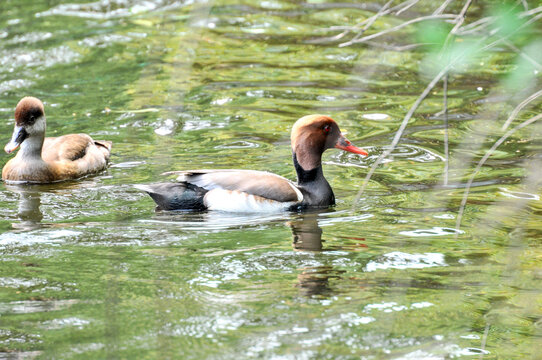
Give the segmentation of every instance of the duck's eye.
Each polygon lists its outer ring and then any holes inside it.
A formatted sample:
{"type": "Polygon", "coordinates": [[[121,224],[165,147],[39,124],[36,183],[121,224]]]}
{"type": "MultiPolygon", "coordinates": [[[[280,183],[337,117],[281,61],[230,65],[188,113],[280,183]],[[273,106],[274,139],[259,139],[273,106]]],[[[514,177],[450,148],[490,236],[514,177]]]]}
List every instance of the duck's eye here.
{"type": "Polygon", "coordinates": [[[323,128],[324,133],[329,133],[331,130],[331,126],[329,125],[325,125],[323,128]]]}

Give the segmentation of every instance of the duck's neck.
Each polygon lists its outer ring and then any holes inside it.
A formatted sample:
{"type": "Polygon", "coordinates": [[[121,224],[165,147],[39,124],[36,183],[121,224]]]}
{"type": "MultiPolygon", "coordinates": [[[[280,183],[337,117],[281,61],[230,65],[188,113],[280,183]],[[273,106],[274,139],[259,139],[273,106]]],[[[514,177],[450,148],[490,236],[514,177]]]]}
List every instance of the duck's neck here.
{"type": "Polygon", "coordinates": [[[303,168],[298,161],[296,153],[293,151],[293,161],[295,169],[297,173],[298,183],[299,188],[305,191],[304,197],[305,197],[304,202],[307,202],[309,206],[326,206],[333,205],[335,202],[333,191],[324,176],[321,163],[321,159],[317,162],[317,166],[309,170],[303,168]]]}
{"type": "Polygon", "coordinates": [[[18,152],[17,156],[21,157],[24,161],[42,161],[42,157],[41,154],[44,141],[44,136],[33,135],[25,139],[22,143],[18,152]]]}
{"type": "Polygon", "coordinates": [[[324,179],[323,172],[320,160],[317,166],[309,170],[305,170],[300,164],[298,160],[295,152],[293,152],[293,161],[294,165],[297,175],[298,180],[298,184],[302,185],[316,181],[320,179],[324,179]]]}

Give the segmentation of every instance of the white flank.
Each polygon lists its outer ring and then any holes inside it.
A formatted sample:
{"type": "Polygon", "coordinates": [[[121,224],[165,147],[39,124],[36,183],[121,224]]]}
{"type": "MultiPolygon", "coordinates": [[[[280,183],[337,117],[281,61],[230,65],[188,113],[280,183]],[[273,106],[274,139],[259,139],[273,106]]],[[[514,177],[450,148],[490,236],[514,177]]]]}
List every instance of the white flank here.
{"type": "Polygon", "coordinates": [[[266,199],[261,197],[238,191],[233,191],[221,189],[215,189],[208,192],[204,197],[204,203],[210,210],[214,210],[232,212],[278,212],[287,210],[292,205],[297,202],[280,202],[273,200],[266,199]]]}

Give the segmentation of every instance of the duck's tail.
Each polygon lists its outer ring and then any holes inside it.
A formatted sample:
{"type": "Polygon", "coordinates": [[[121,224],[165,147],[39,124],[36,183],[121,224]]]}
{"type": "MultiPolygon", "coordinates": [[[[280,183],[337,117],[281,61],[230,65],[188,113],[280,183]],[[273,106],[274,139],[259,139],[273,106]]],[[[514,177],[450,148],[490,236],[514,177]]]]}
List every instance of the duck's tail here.
{"type": "Polygon", "coordinates": [[[203,199],[207,191],[205,189],[189,184],[182,182],[176,183],[162,183],[143,185],[145,184],[140,184],[134,185],[134,187],[148,193],[158,206],[158,210],[179,210],[202,211],[207,209],[203,199]]]}
{"type": "Polygon", "coordinates": [[[109,160],[111,152],[112,145],[112,141],[100,140],[94,140],[95,145],[102,151],[106,160],[109,160]]]}

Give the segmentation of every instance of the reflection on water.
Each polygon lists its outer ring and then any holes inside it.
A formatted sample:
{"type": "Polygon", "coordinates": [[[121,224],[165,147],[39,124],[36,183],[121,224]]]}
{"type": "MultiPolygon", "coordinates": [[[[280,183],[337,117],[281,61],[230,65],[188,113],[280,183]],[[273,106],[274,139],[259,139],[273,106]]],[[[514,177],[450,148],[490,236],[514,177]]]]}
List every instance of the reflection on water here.
{"type": "Polygon", "coordinates": [[[296,276],[298,281],[295,286],[299,288],[301,296],[311,297],[315,296],[322,297],[326,297],[332,295],[332,290],[329,283],[331,277],[338,279],[341,277],[334,275],[333,267],[329,266],[320,266],[322,267],[300,269],[301,273],[296,276]]]}
{"type": "MultiPolygon", "coordinates": [[[[389,144],[407,109],[428,84],[417,76],[423,51],[394,51],[368,46],[338,47],[336,43],[307,43],[328,34],[321,29],[357,23],[374,15],[387,1],[371,3],[271,1],[211,2],[164,0],[80,0],[30,1],[0,0],[0,134],[9,134],[13,128],[13,107],[22,96],[35,95],[45,100],[49,136],[83,132],[113,140],[112,166],[98,176],[47,186],[0,187],[0,358],[41,356],[45,358],[137,358],[230,359],[246,353],[248,358],[347,358],[432,359],[477,357],[506,359],[536,352],[542,330],[539,303],[542,287],[540,193],[520,184],[525,174],[522,162],[540,152],[528,128],[517,132],[500,147],[475,180],[459,233],[453,230],[465,184],[462,172],[450,171],[450,185],[443,187],[443,142],[442,89],[437,86],[408,125],[398,147],[373,176],[356,211],[350,209],[369,167],[389,144]],[[163,181],[160,172],[193,168],[238,168],[266,170],[294,179],[288,135],[293,122],[301,116],[318,112],[333,116],[355,144],[369,148],[369,158],[331,149],[323,155],[324,170],[338,200],[334,211],[301,214],[155,213],[153,200],[130,185],[163,181]],[[527,205],[502,214],[503,200],[527,205]],[[483,218],[494,221],[482,230],[479,225],[483,218]]],[[[512,110],[515,104],[502,99],[484,103],[484,96],[513,65],[516,54],[504,47],[479,70],[449,80],[450,166],[461,151],[474,158],[483,156],[482,143],[472,138],[481,129],[477,122],[499,124],[494,109],[512,110]]],[[[421,7],[438,8],[442,2],[419,1],[408,11],[424,13],[421,7]]],[[[526,117],[542,112],[538,98],[519,114],[526,117]]],[[[369,31],[379,31],[396,19],[380,18],[369,31]]],[[[457,14],[464,4],[448,1],[445,11],[457,14]]],[[[476,12],[469,11],[467,22],[476,21],[476,12]]],[[[406,42],[407,27],[398,36],[406,42]]]]}
{"type": "MultiPolygon", "coordinates": [[[[329,215],[334,212],[330,210],[319,210],[296,215],[294,220],[289,221],[287,224],[291,227],[292,233],[292,246],[295,251],[301,251],[318,252],[335,249],[323,249],[324,240],[322,239],[323,231],[319,224],[319,219],[323,215],[329,215]]],[[[295,286],[300,289],[300,295],[311,298],[315,296],[319,298],[325,298],[334,294],[329,283],[331,279],[341,280],[340,274],[344,272],[336,269],[330,264],[318,266],[310,266],[297,269],[300,273],[296,276],[298,281],[295,286]]]]}
{"type": "Polygon", "coordinates": [[[291,221],[288,223],[291,228],[293,237],[292,245],[294,250],[313,251],[322,251],[322,230],[318,224],[318,212],[302,214],[295,220],[291,221]]]}
{"type": "Polygon", "coordinates": [[[272,214],[258,213],[237,213],[214,211],[207,212],[181,211],[157,211],[151,219],[143,219],[139,222],[156,225],[163,224],[170,224],[182,229],[197,231],[217,231],[231,229],[237,229],[244,226],[252,226],[260,224],[263,226],[279,221],[283,221],[289,218],[289,213],[276,213],[272,214]]]}
{"type": "Polygon", "coordinates": [[[26,230],[32,230],[42,227],[41,222],[43,218],[43,215],[40,209],[41,201],[41,192],[38,187],[29,185],[5,185],[6,189],[19,195],[19,199],[17,212],[20,222],[12,223],[13,229],[26,230]]]}
{"type": "MultiPolygon", "coordinates": [[[[69,201],[66,202],[60,201],[60,196],[65,195],[68,199],[74,197],[74,192],[79,190],[83,192],[85,188],[92,188],[96,186],[96,180],[91,178],[80,181],[69,181],[50,184],[4,184],[5,188],[18,196],[17,207],[17,215],[20,221],[11,224],[14,229],[28,231],[50,226],[50,223],[43,223],[44,216],[41,209],[42,203],[42,198],[45,196],[54,198],[52,201],[58,201],[61,206],[69,205],[69,201]]],[[[57,204],[53,204],[54,209],[61,214],[63,210],[57,204]]],[[[63,225],[59,223],[55,223],[55,228],[63,225]]]]}
{"type": "MultiPolygon", "coordinates": [[[[291,221],[287,224],[291,227],[293,240],[292,243],[293,249],[299,251],[321,251],[323,247],[322,244],[322,236],[323,232],[318,223],[318,212],[311,212],[299,216],[294,220],[291,221]]],[[[299,269],[300,273],[297,276],[298,283],[294,285],[300,289],[300,294],[304,296],[310,297],[318,295],[325,296],[331,292],[329,285],[329,274],[332,270],[332,266],[320,266],[316,267],[306,267],[299,269]]]]}

